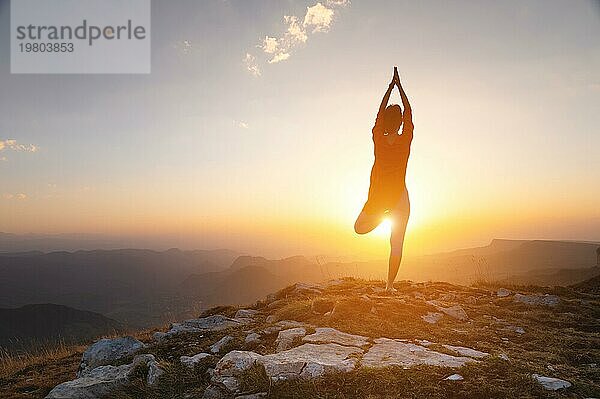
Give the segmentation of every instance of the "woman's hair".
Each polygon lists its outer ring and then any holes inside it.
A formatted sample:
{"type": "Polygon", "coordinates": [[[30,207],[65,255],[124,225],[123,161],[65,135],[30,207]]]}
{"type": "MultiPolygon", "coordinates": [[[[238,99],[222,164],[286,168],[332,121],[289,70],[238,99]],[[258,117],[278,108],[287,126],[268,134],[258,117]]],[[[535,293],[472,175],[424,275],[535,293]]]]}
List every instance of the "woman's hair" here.
{"type": "Polygon", "coordinates": [[[402,124],[403,117],[401,107],[397,104],[393,104],[386,107],[384,114],[384,124],[385,128],[388,133],[396,133],[399,129],[402,124]]]}

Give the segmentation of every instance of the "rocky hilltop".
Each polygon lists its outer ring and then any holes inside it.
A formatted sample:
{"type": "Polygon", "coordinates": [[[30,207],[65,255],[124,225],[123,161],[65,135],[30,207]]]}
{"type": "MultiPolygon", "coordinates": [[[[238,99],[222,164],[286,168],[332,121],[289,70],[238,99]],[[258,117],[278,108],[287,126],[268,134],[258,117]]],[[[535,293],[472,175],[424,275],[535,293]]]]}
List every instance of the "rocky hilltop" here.
{"type": "Polygon", "coordinates": [[[47,398],[308,398],[312,397],[365,398],[419,397],[454,398],[563,397],[582,398],[600,396],[600,298],[597,294],[570,288],[465,287],[442,283],[397,283],[397,293],[386,295],[381,284],[352,279],[338,279],[322,285],[298,284],[288,287],[247,308],[221,307],[211,309],[197,318],[170,325],[168,329],[136,338],[126,337],[100,340],[86,349],[71,380],[63,382],[43,394],[47,398]]]}

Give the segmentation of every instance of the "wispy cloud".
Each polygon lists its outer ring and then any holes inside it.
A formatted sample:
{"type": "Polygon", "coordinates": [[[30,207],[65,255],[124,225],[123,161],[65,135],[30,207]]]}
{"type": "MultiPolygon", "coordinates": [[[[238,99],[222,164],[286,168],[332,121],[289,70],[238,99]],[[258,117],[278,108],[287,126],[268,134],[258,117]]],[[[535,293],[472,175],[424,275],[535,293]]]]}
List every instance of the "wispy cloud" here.
{"type": "Polygon", "coordinates": [[[23,200],[27,199],[27,195],[23,193],[18,193],[14,194],[10,193],[4,193],[6,194],[2,194],[2,198],[6,200],[23,200]]]}
{"type": "MultiPolygon", "coordinates": [[[[284,23],[284,32],[279,37],[266,35],[257,47],[262,50],[262,56],[266,58],[268,64],[275,64],[289,59],[297,47],[307,42],[310,36],[316,33],[325,33],[330,31],[337,9],[345,7],[350,4],[350,0],[327,0],[325,4],[318,2],[312,6],[308,7],[303,17],[291,15],[284,15],[283,19],[284,23]]],[[[244,60],[247,70],[256,76],[261,76],[261,68],[256,56],[250,53],[246,53],[244,60]]]]}
{"type": "Polygon", "coordinates": [[[19,144],[16,140],[12,139],[8,139],[6,140],[0,140],[0,151],[10,150],[20,152],[31,152],[33,153],[38,151],[38,147],[32,144],[19,144]]]}
{"type": "Polygon", "coordinates": [[[246,55],[243,62],[247,70],[255,76],[259,76],[261,75],[261,71],[259,67],[257,62],[256,57],[249,53],[246,53],[246,55]]]}
{"type": "Polygon", "coordinates": [[[249,127],[248,123],[247,123],[243,121],[237,121],[235,122],[237,127],[243,129],[248,129],[249,127]]]}

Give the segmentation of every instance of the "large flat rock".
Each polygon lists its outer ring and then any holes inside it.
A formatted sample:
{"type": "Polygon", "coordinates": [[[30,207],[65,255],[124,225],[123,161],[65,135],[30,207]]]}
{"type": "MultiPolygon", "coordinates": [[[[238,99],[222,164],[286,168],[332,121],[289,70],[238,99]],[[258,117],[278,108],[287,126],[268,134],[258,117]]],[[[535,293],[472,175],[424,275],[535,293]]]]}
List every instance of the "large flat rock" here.
{"type": "Polygon", "coordinates": [[[460,367],[470,362],[475,362],[477,361],[469,357],[457,356],[453,356],[431,350],[425,347],[411,343],[402,342],[397,340],[380,338],[376,344],[364,355],[361,362],[362,367],[379,368],[391,366],[399,366],[407,368],[417,365],[424,365],[448,367],[460,367]]]}
{"type": "Polygon", "coordinates": [[[313,343],[333,343],[346,346],[362,347],[369,344],[369,338],[367,337],[345,333],[335,329],[327,327],[320,327],[316,329],[314,334],[307,335],[303,339],[304,342],[313,343]]]}
{"type": "Polygon", "coordinates": [[[307,343],[289,350],[275,354],[265,356],[258,361],[263,365],[268,376],[273,380],[284,380],[292,378],[313,378],[321,376],[330,372],[348,372],[354,369],[357,363],[357,359],[351,356],[364,353],[360,348],[354,347],[344,346],[332,343],[328,344],[313,344],[307,343]]]}
{"type": "Polygon", "coordinates": [[[333,372],[348,372],[356,368],[357,362],[357,356],[363,353],[362,349],[334,344],[312,344],[308,343],[276,354],[262,355],[248,351],[232,351],[222,357],[215,367],[213,378],[213,383],[222,384],[232,393],[239,393],[241,385],[240,381],[243,376],[257,366],[264,368],[267,375],[273,381],[303,378],[315,378],[333,372]]]}

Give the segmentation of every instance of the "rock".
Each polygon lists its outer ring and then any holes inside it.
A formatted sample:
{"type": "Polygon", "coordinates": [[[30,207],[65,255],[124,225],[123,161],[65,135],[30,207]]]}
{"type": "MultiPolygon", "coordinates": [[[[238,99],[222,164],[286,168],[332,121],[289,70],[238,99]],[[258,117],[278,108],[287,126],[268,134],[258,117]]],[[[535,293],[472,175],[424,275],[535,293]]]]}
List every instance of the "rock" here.
{"type": "Polygon", "coordinates": [[[314,295],[318,295],[322,293],[323,287],[323,286],[317,284],[305,283],[296,283],[292,291],[293,294],[301,294],[310,296],[314,295]]]}
{"type": "Polygon", "coordinates": [[[221,385],[209,385],[205,390],[202,399],[226,399],[233,398],[233,396],[227,389],[227,388],[221,385]]]}
{"type": "Polygon", "coordinates": [[[180,362],[185,366],[189,368],[193,368],[204,359],[212,357],[213,356],[207,353],[199,353],[195,355],[190,357],[188,356],[181,356],[180,358],[180,362]]]}
{"type": "Polygon", "coordinates": [[[524,328],[511,325],[509,325],[504,329],[512,331],[518,334],[523,334],[526,332],[524,328]]]}
{"type": "Polygon", "coordinates": [[[155,332],[153,335],[153,339],[156,341],[160,341],[166,337],[168,337],[168,334],[164,332],[155,332]]]}
{"type": "Polygon", "coordinates": [[[295,340],[298,340],[306,335],[306,329],[302,327],[299,327],[280,331],[277,338],[275,342],[276,346],[276,351],[280,352],[291,348],[295,340]]]}
{"type": "MultiPolygon", "coordinates": [[[[433,345],[434,343],[427,340],[423,340],[417,339],[416,342],[417,342],[422,346],[427,347],[433,345]]],[[[379,342],[375,341],[377,342],[375,343],[381,343],[379,342]]]]}
{"type": "Polygon", "coordinates": [[[274,315],[270,315],[265,319],[266,323],[274,323],[278,321],[279,320],[278,316],[274,315]]]}
{"type": "Polygon", "coordinates": [[[483,358],[489,356],[489,353],[483,352],[473,349],[465,347],[448,345],[441,345],[445,348],[459,354],[459,355],[463,356],[467,356],[473,358],[483,358]]]}
{"type": "Polygon", "coordinates": [[[241,309],[237,311],[235,315],[235,319],[243,318],[245,319],[249,318],[252,319],[258,312],[257,310],[249,309],[241,309]]]}
{"type": "Polygon", "coordinates": [[[497,297],[506,297],[512,294],[513,293],[509,290],[504,288],[499,288],[496,293],[497,297]]]}
{"type": "Polygon", "coordinates": [[[231,392],[239,392],[240,386],[239,378],[243,376],[247,372],[251,370],[258,365],[258,360],[263,358],[263,356],[254,352],[234,350],[228,353],[220,359],[215,368],[213,378],[212,377],[213,383],[222,384],[231,392]]]}
{"type": "Polygon", "coordinates": [[[261,393],[257,393],[245,395],[235,396],[235,399],[256,399],[263,398],[267,397],[267,392],[259,392],[261,393]]]}
{"type": "Polygon", "coordinates": [[[87,372],[85,376],[74,380],[65,382],[53,388],[45,398],[48,399],[70,399],[74,398],[81,399],[99,399],[109,397],[110,393],[115,390],[124,387],[128,382],[128,377],[133,365],[124,365],[120,366],[104,365],[95,368],[87,372]]]}
{"type": "Polygon", "coordinates": [[[455,381],[460,381],[464,379],[460,374],[452,374],[444,379],[444,380],[455,381]]]}
{"type": "Polygon", "coordinates": [[[459,320],[464,321],[468,320],[468,316],[464,310],[460,305],[456,305],[449,307],[445,307],[441,305],[438,301],[433,300],[431,301],[427,301],[428,304],[435,307],[437,310],[442,312],[450,316],[459,320]]]}
{"type": "Polygon", "coordinates": [[[82,360],[77,373],[77,377],[81,377],[96,367],[110,364],[121,360],[134,354],[145,346],[142,342],[130,336],[111,339],[101,339],[86,349],[82,357],[82,360]]]}
{"type": "Polygon", "coordinates": [[[532,374],[533,378],[537,380],[546,390],[550,390],[554,391],[565,388],[569,388],[572,384],[568,381],[556,378],[541,376],[537,374],[532,374]]]}
{"type": "Polygon", "coordinates": [[[367,337],[345,333],[332,328],[324,327],[319,327],[314,334],[308,335],[301,339],[305,342],[316,343],[333,343],[341,345],[360,347],[365,346],[369,344],[369,340],[367,337]]]}
{"type": "Polygon", "coordinates": [[[329,280],[325,285],[326,288],[338,286],[344,284],[345,280],[343,278],[339,278],[337,279],[329,280]]]}
{"type": "Polygon", "coordinates": [[[468,320],[468,316],[464,310],[460,305],[456,305],[448,308],[440,308],[439,310],[448,315],[459,320],[464,321],[468,320]]]}
{"type": "Polygon", "coordinates": [[[544,294],[546,295],[523,295],[518,293],[513,296],[514,301],[523,303],[529,305],[535,305],[556,306],[560,302],[560,298],[555,295],[544,294]]]}
{"type": "Polygon", "coordinates": [[[510,361],[509,357],[505,354],[501,354],[497,356],[499,357],[499,358],[506,361],[510,361]]]}
{"type": "Polygon", "coordinates": [[[363,353],[360,348],[342,346],[335,344],[305,344],[282,352],[263,356],[253,352],[245,351],[232,351],[225,355],[217,364],[212,381],[215,385],[222,384],[232,393],[239,393],[241,386],[240,379],[257,366],[264,368],[267,375],[272,381],[278,381],[301,378],[312,379],[333,372],[348,372],[356,368],[357,360],[354,356],[363,353]]]}
{"type": "Polygon", "coordinates": [[[303,323],[297,321],[289,320],[283,320],[285,321],[280,321],[275,324],[274,326],[268,327],[262,331],[265,334],[272,334],[281,330],[299,327],[304,327],[308,326],[303,323]]]}
{"type": "Polygon", "coordinates": [[[256,344],[260,342],[260,340],[261,336],[257,333],[252,332],[245,337],[245,343],[248,344],[256,344]]]}
{"type": "Polygon", "coordinates": [[[165,372],[158,362],[154,360],[155,361],[152,361],[148,362],[147,367],[148,365],[148,371],[147,378],[146,380],[148,385],[154,385],[158,380],[165,372]]]}
{"type": "Polygon", "coordinates": [[[220,315],[214,315],[203,318],[187,320],[181,323],[172,323],[170,330],[165,334],[172,335],[189,332],[197,332],[220,331],[225,329],[239,327],[250,323],[253,320],[246,318],[241,318],[235,319],[220,315]]]}
{"type": "Polygon", "coordinates": [[[220,352],[227,346],[231,344],[235,339],[231,336],[227,335],[222,338],[211,346],[210,349],[211,353],[216,354],[220,352]]]}
{"type": "Polygon", "coordinates": [[[436,324],[443,316],[443,314],[442,313],[432,312],[428,312],[427,315],[424,315],[420,317],[426,322],[430,324],[436,324]]]}
{"type": "Polygon", "coordinates": [[[278,381],[299,378],[306,378],[311,379],[319,377],[331,372],[348,372],[354,370],[358,360],[352,356],[364,353],[360,348],[337,345],[338,344],[305,344],[286,351],[275,354],[263,356],[259,361],[265,369],[267,375],[274,381],[278,381]]]}
{"type": "Polygon", "coordinates": [[[397,340],[387,339],[379,339],[379,342],[372,346],[370,350],[364,355],[361,363],[363,367],[379,368],[391,366],[401,366],[407,368],[417,365],[424,365],[448,367],[461,367],[468,363],[477,361],[468,357],[457,357],[437,352],[416,344],[401,342],[397,340]]]}

